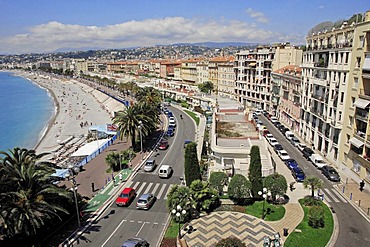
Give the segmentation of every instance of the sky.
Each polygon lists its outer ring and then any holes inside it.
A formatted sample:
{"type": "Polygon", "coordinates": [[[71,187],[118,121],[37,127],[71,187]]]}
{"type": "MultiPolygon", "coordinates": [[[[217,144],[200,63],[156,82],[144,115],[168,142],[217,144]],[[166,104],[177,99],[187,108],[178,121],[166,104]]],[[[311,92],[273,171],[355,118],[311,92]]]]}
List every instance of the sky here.
{"type": "Polygon", "coordinates": [[[368,0],[218,0],[66,0],[0,0],[0,54],[42,53],[65,49],[122,49],[132,47],[142,47],[158,45],[168,45],[178,43],[213,42],[231,42],[266,43],[289,42],[296,45],[305,44],[305,37],[308,31],[317,24],[324,21],[334,21],[350,18],[353,14],[366,12],[370,7],[368,0]]]}

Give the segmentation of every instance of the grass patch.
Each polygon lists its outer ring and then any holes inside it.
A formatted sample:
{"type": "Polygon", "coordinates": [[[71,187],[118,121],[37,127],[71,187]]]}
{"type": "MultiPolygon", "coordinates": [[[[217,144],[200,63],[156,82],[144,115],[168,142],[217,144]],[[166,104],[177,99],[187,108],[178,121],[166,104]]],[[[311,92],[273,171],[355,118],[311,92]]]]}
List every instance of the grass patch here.
{"type": "MultiPolygon", "coordinates": [[[[276,221],[280,220],[284,217],[285,213],[285,209],[283,206],[270,204],[266,202],[265,205],[265,215],[264,220],[269,221],[276,221]]],[[[246,213],[254,216],[258,218],[262,218],[263,201],[257,201],[252,204],[247,206],[245,206],[246,213]]]]}
{"type": "Polygon", "coordinates": [[[284,246],[298,246],[303,247],[308,246],[306,247],[315,246],[326,246],[330,239],[333,232],[334,223],[333,218],[331,211],[326,204],[321,202],[321,205],[324,209],[325,224],[323,228],[313,228],[308,225],[308,215],[309,207],[303,206],[303,199],[300,199],[299,201],[304,211],[304,218],[302,222],[296,227],[302,231],[301,233],[296,232],[292,232],[286,240],[284,246]]]}
{"type": "Polygon", "coordinates": [[[193,118],[196,123],[197,127],[199,124],[200,120],[198,116],[194,113],[188,110],[184,110],[184,112],[185,112],[192,118],[193,118]]]}
{"type": "MultiPolygon", "coordinates": [[[[171,221],[167,229],[165,234],[165,238],[176,238],[178,236],[179,224],[172,219],[171,220],[171,221]]],[[[180,229],[183,225],[183,223],[180,223],[180,229]]]]}

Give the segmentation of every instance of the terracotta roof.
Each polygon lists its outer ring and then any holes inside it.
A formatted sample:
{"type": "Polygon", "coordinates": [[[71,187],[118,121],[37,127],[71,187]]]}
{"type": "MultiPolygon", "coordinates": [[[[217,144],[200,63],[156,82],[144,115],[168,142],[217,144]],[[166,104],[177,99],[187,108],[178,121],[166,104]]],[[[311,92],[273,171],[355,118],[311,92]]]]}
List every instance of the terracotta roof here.
{"type": "Polygon", "coordinates": [[[290,65],[286,66],[274,71],[276,73],[283,74],[292,73],[290,72],[301,73],[302,71],[302,70],[299,66],[295,65],[290,65]]]}

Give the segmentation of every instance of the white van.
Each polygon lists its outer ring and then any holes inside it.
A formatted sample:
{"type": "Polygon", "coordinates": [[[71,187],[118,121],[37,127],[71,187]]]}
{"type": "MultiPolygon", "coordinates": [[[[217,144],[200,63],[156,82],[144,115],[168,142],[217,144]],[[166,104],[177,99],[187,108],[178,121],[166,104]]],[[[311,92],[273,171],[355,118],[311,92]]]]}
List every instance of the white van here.
{"type": "Polygon", "coordinates": [[[294,133],[290,131],[286,131],[285,133],[285,137],[289,140],[290,140],[294,137],[294,133]]]}
{"type": "Polygon", "coordinates": [[[159,168],[159,172],[158,174],[160,178],[168,178],[172,175],[173,171],[172,167],[168,165],[163,165],[159,168]]]}

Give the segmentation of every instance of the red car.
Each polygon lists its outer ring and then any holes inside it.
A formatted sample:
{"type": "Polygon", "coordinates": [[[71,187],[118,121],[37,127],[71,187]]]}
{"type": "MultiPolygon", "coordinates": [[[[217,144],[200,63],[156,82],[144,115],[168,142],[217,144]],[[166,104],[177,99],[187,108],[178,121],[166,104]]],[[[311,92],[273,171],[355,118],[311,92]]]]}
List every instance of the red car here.
{"type": "Polygon", "coordinates": [[[117,198],[115,202],[117,206],[127,206],[133,201],[136,196],[136,194],[135,189],[131,188],[124,188],[120,194],[117,198]]]}
{"type": "Polygon", "coordinates": [[[163,141],[160,142],[158,147],[160,151],[161,150],[166,150],[168,147],[169,146],[168,141],[163,140],[163,141]]]}

